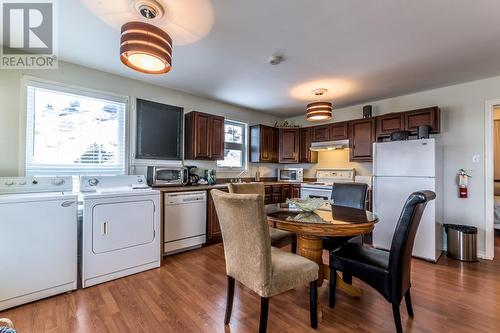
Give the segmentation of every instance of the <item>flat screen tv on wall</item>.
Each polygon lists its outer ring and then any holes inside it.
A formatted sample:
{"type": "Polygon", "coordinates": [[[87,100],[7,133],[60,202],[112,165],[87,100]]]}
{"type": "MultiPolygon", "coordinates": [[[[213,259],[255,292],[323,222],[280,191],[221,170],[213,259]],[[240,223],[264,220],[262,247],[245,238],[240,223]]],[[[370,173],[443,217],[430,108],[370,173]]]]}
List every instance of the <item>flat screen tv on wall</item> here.
{"type": "Polygon", "coordinates": [[[137,99],[136,103],[137,117],[136,142],[136,159],[176,160],[182,160],[183,113],[183,108],[154,102],[140,99],[137,99]]]}

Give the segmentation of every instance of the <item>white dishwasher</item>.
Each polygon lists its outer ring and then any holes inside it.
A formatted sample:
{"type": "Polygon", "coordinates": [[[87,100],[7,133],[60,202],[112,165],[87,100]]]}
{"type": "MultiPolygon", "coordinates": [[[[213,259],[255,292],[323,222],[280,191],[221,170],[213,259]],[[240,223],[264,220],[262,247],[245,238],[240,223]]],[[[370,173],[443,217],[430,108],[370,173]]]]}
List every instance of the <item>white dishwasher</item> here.
{"type": "Polygon", "coordinates": [[[193,192],[177,192],[164,194],[164,254],[171,254],[199,247],[206,242],[206,222],[207,200],[207,195],[206,191],[195,191],[193,192]]]}

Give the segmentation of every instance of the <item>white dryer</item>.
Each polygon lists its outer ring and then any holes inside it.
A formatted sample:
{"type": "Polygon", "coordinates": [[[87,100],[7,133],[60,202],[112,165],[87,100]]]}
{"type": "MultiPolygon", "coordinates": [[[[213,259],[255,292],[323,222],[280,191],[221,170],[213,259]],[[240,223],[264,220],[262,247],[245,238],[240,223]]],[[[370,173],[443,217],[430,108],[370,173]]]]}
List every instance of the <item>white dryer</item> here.
{"type": "Polygon", "coordinates": [[[77,285],[77,196],[72,193],[72,177],[2,177],[0,181],[0,257],[1,261],[0,286],[0,311],[5,309],[76,289],[77,285]]]}
{"type": "Polygon", "coordinates": [[[161,266],[160,265],[160,192],[147,187],[145,176],[81,176],[80,181],[80,210],[79,219],[81,227],[81,241],[80,256],[81,282],[83,288],[161,266]]]}

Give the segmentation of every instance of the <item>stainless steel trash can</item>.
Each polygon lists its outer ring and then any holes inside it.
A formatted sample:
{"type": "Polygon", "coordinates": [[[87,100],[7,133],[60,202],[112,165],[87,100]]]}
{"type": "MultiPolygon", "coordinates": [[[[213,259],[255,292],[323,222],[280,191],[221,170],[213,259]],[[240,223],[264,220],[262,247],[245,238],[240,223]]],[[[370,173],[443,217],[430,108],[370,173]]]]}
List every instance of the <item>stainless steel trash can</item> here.
{"type": "Polygon", "coordinates": [[[447,233],[447,253],[449,257],[463,261],[477,261],[477,228],[472,226],[449,224],[445,224],[444,226],[447,233]]]}

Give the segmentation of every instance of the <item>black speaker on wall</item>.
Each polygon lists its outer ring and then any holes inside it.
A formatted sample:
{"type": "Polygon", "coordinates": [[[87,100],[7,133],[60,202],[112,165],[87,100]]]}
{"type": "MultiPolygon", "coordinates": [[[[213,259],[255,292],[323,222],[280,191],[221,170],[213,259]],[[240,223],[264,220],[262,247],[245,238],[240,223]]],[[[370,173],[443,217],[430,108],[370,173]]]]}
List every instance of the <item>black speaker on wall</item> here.
{"type": "Polygon", "coordinates": [[[363,106],[363,118],[368,118],[372,117],[372,105],[367,105],[363,106]]]}

